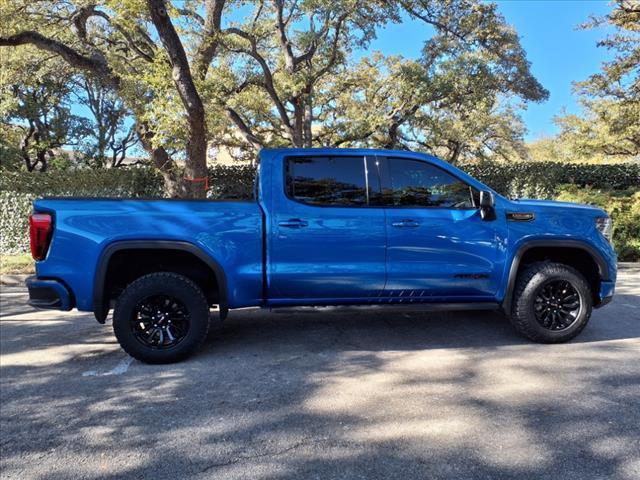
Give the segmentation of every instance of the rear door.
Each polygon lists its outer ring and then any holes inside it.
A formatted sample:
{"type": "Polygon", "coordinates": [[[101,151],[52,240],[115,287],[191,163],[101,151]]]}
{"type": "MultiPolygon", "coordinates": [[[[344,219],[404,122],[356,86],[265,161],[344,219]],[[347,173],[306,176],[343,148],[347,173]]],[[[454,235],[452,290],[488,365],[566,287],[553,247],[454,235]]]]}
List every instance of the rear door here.
{"type": "Polygon", "coordinates": [[[483,221],[477,207],[479,192],[452,174],[424,160],[405,158],[381,158],[382,184],[382,202],[386,207],[386,218],[388,230],[387,281],[384,294],[390,297],[400,297],[422,301],[432,299],[451,301],[477,300],[482,298],[491,299],[496,293],[502,270],[500,248],[500,231],[504,230],[504,222],[502,218],[492,221],[483,221]]]}
{"type": "Polygon", "coordinates": [[[385,274],[386,229],[384,208],[372,205],[371,196],[380,192],[379,177],[375,169],[375,159],[357,155],[343,156],[297,156],[285,157],[280,169],[274,168],[272,210],[270,229],[268,264],[268,296],[277,303],[311,303],[331,299],[352,303],[379,296],[384,288],[385,274]],[[282,172],[282,181],[277,175],[282,172]]]}

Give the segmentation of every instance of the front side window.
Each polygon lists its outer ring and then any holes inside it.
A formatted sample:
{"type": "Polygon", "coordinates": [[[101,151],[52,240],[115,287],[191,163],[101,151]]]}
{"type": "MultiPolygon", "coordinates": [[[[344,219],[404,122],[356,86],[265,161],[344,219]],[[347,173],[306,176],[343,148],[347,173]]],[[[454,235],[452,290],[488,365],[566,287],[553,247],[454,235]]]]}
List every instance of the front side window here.
{"type": "Polygon", "coordinates": [[[312,205],[337,206],[367,206],[367,188],[365,174],[364,157],[303,157],[287,159],[286,168],[286,191],[288,196],[295,200],[312,205]]]}
{"type": "Polygon", "coordinates": [[[472,208],[474,204],[472,196],[473,190],[470,186],[443,170],[433,165],[421,161],[397,158],[388,158],[389,184],[383,190],[383,200],[386,205],[404,207],[472,208]]]}

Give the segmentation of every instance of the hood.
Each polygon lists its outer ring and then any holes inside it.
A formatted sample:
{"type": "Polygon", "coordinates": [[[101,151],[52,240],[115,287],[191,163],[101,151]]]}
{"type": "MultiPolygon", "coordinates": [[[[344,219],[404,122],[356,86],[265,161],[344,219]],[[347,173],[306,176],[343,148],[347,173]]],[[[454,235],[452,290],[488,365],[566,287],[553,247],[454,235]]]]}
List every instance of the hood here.
{"type": "Polygon", "coordinates": [[[513,204],[521,206],[525,208],[529,207],[536,208],[542,207],[557,208],[568,208],[584,210],[592,210],[595,212],[605,212],[600,208],[592,205],[569,202],[547,200],[525,199],[517,199],[511,200],[513,204]]]}

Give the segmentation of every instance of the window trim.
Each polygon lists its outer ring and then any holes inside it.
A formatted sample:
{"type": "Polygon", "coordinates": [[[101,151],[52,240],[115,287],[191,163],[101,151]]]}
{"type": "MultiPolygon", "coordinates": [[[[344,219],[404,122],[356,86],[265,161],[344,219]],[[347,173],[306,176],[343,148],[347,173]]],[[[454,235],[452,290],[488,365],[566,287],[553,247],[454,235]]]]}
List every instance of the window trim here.
{"type": "MultiPolygon", "coordinates": [[[[400,156],[386,156],[379,156],[381,168],[379,169],[380,179],[381,195],[385,187],[391,188],[391,183],[388,159],[394,159],[422,163],[439,170],[461,182],[469,188],[475,191],[480,192],[477,188],[467,182],[454,173],[447,170],[431,162],[415,158],[400,156]]],[[[480,206],[464,207],[427,206],[414,206],[392,205],[382,205],[381,208],[394,209],[427,209],[432,210],[436,209],[441,210],[459,210],[463,211],[470,210],[479,210],[480,206]]],[[[473,196],[471,196],[473,201],[473,196]]]]}
{"type": "Polygon", "coordinates": [[[382,191],[382,182],[379,165],[372,173],[377,178],[377,182],[380,188],[378,191],[374,190],[368,177],[369,167],[369,161],[382,158],[377,156],[362,154],[311,154],[307,155],[287,155],[283,157],[282,173],[282,188],[285,198],[295,203],[309,207],[324,208],[340,208],[363,209],[384,209],[384,206],[370,204],[370,199],[373,193],[380,195],[382,191]],[[362,171],[364,175],[366,192],[365,190],[367,204],[360,205],[345,205],[323,204],[317,204],[309,203],[291,196],[288,191],[287,183],[289,168],[289,161],[302,158],[344,158],[346,157],[359,157],[363,158],[362,171]]]}

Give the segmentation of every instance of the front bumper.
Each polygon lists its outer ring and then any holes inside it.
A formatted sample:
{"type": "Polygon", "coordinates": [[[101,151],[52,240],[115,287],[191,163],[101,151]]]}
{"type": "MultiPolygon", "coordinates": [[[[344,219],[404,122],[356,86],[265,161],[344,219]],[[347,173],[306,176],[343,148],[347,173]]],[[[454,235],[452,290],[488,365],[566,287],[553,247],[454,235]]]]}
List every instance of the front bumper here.
{"type": "Polygon", "coordinates": [[[29,292],[29,305],[41,309],[54,309],[67,311],[73,309],[73,297],[65,285],[56,280],[46,279],[40,279],[33,276],[28,278],[25,282],[29,292]]]}
{"type": "Polygon", "coordinates": [[[595,308],[599,308],[609,303],[612,299],[615,292],[615,282],[607,281],[601,281],[600,290],[599,294],[600,302],[595,308]]]}

